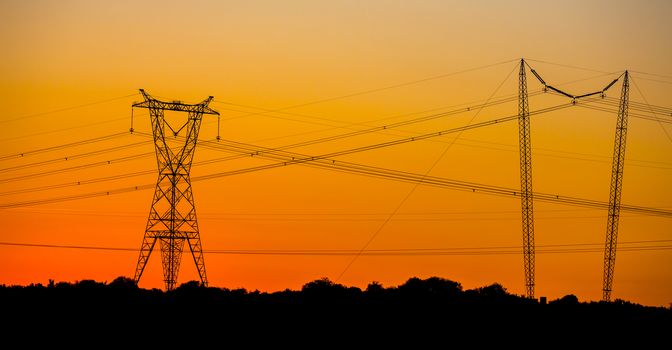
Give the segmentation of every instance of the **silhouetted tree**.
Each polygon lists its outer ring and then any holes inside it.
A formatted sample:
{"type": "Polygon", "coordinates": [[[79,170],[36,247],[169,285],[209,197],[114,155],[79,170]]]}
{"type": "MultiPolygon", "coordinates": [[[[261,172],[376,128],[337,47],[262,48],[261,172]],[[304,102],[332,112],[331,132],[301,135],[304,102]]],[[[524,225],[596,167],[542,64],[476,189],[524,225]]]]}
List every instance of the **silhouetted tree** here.
{"type": "Polygon", "coordinates": [[[106,286],[105,285],[104,283],[98,282],[94,280],[80,280],[75,283],[74,287],[78,289],[101,289],[106,286]]]}
{"type": "Polygon", "coordinates": [[[477,294],[482,297],[494,299],[503,299],[509,295],[505,287],[498,283],[494,283],[491,285],[487,286],[476,289],[477,294]]]}
{"type": "Polygon", "coordinates": [[[202,287],[203,287],[202,283],[198,281],[194,280],[193,280],[181,284],[181,285],[176,288],[177,291],[182,290],[191,290],[198,289],[202,287]]]}
{"type": "Polygon", "coordinates": [[[212,324],[219,331],[225,329],[228,335],[243,329],[261,334],[272,329],[285,334],[340,329],[349,334],[361,330],[367,334],[374,334],[377,327],[381,336],[405,334],[439,335],[448,330],[453,337],[456,327],[470,327],[489,337],[491,331],[518,331],[524,326],[526,331],[553,331],[571,325],[572,331],[583,330],[594,332],[596,325],[618,326],[622,329],[664,329],[656,334],[667,335],[672,326],[672,310],[662,307],[647,307],[625,301],[581,303],[575,295],[568,295],[543,306],[507,292],[503,286],[497,283],[463,292],[460,283],[437,277],[422,279],[414,277],[397,287],[384,287],[378,282],[371,282],[364,293],[357,287],[347,287],[324,278],[306,283],[300,291],[287,290],[270,293],[240,289],[205,287],[196,281],[187,282],[170,292],[138,288],[131,279],[121,276],[107,284],[89,280],[72,283],[62,282],[50,283],[51,287],[34,284],[29,286],[0,286],[0,307],[4,318],[21,327],[40,321],[49,328],[60,325],[74,329],[69,319],[74,319],[78,330],[83,326],[90,326],[101,330],[130,325],[133,329],[159,327],[164,331],[168,320],[175,329],[186,329],[184,322],[192,322],[205,314],[215,319],[202,324],[212,324]],[[114,323],[113,327],[100,327],[105,321],[114,323]]]}
{"type": "Polygon", "coordinates": [[[325,277],[305,284],[302,288],[301,294],[309,299],[314,301],[319,299],[320,300],[342,301],[348,297],[352,298],[362,293],[359,288],[353,287],[348,288],[340,284],[335,283],[325,277]]]}
{"type": "Polygon", "coordinates": [[[462,291],[462,287],[460,283],[437,277],[432,277],[425,280],[416,277],[412,277],[397,289],[403,294],[414,295],[418,297],[425,296],[432,296],[453,297],[459,295],[462,291]]]}
{"type": "Polygon", "coordinates": [[[343,287],[342,285],[334,283],[328,277],[323,277],[323,278],[306,283],[302,288],[302,291],[305,292],[316,291],[331,290],[331,289],[343,287]]]}
{"type": "Polygon", "coordinates": [[[122,276],[119,276],[109,283],[108,286],[117,289],[138,289],[138,287],[134,280],[130,278],[122,276]]]}
{"type": "Polygon", "coordinates": [[[573,294],[569,294],[564,296],[563,297],[556,300],[550,302],[551,304],[568,305],[575,305],[579,304],[578,298],[574,295],[573,294]]]}
{"type": "Polygon", "coordinates": [[[368,293],[382,293],[385,289],[382,284],[376,281],[373,281],[367,286],[366,291],[368,293]]]}

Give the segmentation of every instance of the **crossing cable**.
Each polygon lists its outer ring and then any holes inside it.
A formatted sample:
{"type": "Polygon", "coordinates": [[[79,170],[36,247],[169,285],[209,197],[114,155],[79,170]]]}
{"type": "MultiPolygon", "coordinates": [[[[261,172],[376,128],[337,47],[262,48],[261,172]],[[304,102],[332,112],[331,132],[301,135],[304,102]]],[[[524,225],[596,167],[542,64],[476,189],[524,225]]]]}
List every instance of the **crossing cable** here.
{"type": "MultiPolygon", "coordinates": [[[[651,113],[653,113],[657,118],[657,115],[640,89],[637,83],[631,78],[630,80],[636,88],[638,92],[645,102],[651,113]]],[[[668,139],[672,142],[672,138],[660,120],[658,120],[658,123],[661,128],[668,139]]]]}
{"type": "MultiPolygon", "coordinates": [[[[378,88],[370,89],[333,97],[325,98],[303,103],[291,105],[262,112],[253,112],[235,117],[238,118],[264,114],[272,112],[278,112],[327,102],[359,96],[406,86],[408,86],[439,79],[493,67],[517,61],[517,59],[512,59],[504,61],[472,68],[462,70],[430,77],[407,82],[387,86],[378,88]]],[[[223,101],[220,101],[220,103],[227,103],[223,101]]]]}
{"type": "MultiPolygon", "coordinates": [[[[235,175],[255,171],[275,168],[293,164],[302,164],[307,166],[324,168],[349,173],[413,183],[419,183],[430,186],[507,197],[519,197],[520,193],[517,189],[497,186],[493,186],[476,183],[430,176],[423,178],[423,175],[376,167],[367,166],[359,164],[320,158],[321,157],[309,157],[301,158],[296,156],[289,160],[287,155],[278,157],[260,152],[258,156],[274,159],[284,159],[288,161],[250,168],[231,171],[194,178],[193,181],[204,180],[216,177],[235,175]]],[[[535,192],[533,198],[540,201],[558,203],[575,206],[592,208],[605,209],[609,207],[607,203],[593,200],[535,192]]],[[[627,205],[622,206],[622,210],[656,216],[672,217],[672,211],[661,209],[627,205]]],[[[242,148],[237,152],[249,152],[251,148],[242,148]]]]}
{"type": "Polygon", "coordinates": [[[135,92],[136,93],[131,94],[93,102],[78,105],[69,107],[62,108],[50,111],[31,114],[13,118],[5,120],[0,120],[0,124],[12,122],[20,120],[32,118],[45,115],[77,109],[96,105],[114,101],[123,99],[135,96],[139,93],[135,92]]]}
{"type": "MultiPolygon", "coordinates": [[[[486,104],[469,105],[463,108],[413,119],[392,124],[355,131],[351,133],[313,140],[297,144],[289,145],[281,148],[290,148],[330,141],[353,136],[390,129],[396,127],[439,118],[472,110],[473,109],[482,108],[486,104]]],[[[643,110],[643,107],[647,107],[647,112],[650,110],[656,110],[661,114],[672,114],[672,109],[665,107],[641,104],[639,110],[643,110]]],[[[50,147],[39,151],[50,151],[80,145],[79,143],[62,145],[50,147]]],[[[489,106],[495,105],[508,102],[512,97],[490,102],[489,106]]],[[[73,156],[64,156],[53,159],[53,162],[62,161],[74,158],[73,156]]],[[[651,119],[647,116],[644,116],[633,113],[635,117],[639,117],[661,122],[670,122],[666,120],[651,119]]],[[[30,151],[3,158],[23,155],[25,156],[36,153],[36,151],[30,151]]],[[[279,112],[284,114],[295,115],[306,117],[313,117],[308,115],[286,112],[279,112]]],[[[117,163],[125,160],[121,159],[113,159],[110,163],[117,163]]],[[[543,90],[530,94],[530,97],[541,94],[543,90]]],[[[637,109],[637,102],[632,102],[633,109],[637,109]]],[[[271,112],[272,110],[260,108],[267,112],[271,112]]],[[[610,97],[606,97],[606,99],[615,99],[610,97]]],[[[552,91],[551,93],[562,95],[552,91]]],[[[154,153],[146,153],[148,156],[154,153]]],[[[586,80],[587,79],[581,79],[577,81],[586,80]]],[[[572,82],[560,84],[564,85],[572,82]]],[[[601,102],[597,99],[596,103],[601,102]]],[[[568,96],[567,93],[562,96],[568,96]]],[[[97,163],[91,166],[97,166],[97,163]]],[[[590,79],[596,78],[592,76],[590,79]]],[[[617,106],[615,102],[613,106],[617,106]]]]}
{"type": "Polygon", "coordinates": [[[124,136],[129,134],[126,132],[119,132],[94,138],[73,142],[55,146],[32,150],[24,152],[18,153],[2,156],[0,156],[0,161],[8,160],[13,159],[22,158],[33,155],[77,146],[85,145],[94,143],[113,139],[124,136]]]}
{"type": "MultiPolygon", "coordinates": [[[[585,104],[580,107],[585,108],[592,109],[602,111],[609,113],[617,113],[618,109],[618,104],[611,101],[604,101],[599,99],[590,102],[589,104],[585,104]]],[[[636,118],[656,122],[660,124],[664,123],[668,124],[672,124],[672,119],[667,119],[658,117],[656,113],[651,113],[654,115],[647,114],[651,111],[644,111],[648,113],[646,114],[636,112],[637,109],[633,109],[633,111],[629,111],[629,115],[636,118]]]]}
{"type": "MultiPolygon", "coordinates": [[[[238,175],[263,170],[277,168],[293,164],[304,164],[350,173],[411,183],[418,182],[430,186],[507,197],[519,197],[517,189],[486,185],[475,183],[429,176],[424,178],[420,175],[379,168],[360,165],[359,167],[349,166],[334,161],[312,158],[298,159],[249,168],[229,171],[192,178],[192,183],[227,176],[238,175]]],[[[118,194],[154,188],[155,184],[146,184],[139,186],[134,186],[107,191],[102,191],[70,196],[6,204],[0,204],[0,209],[4,209],[59,202],[118,194]]],[[[608,203],[592,200],[537,192],[532,195],[535,200],[581,207],[604,209],[608,208],[608,203]]],[[[672,211],[662,209],[628,205],[622,205],[620,210],[647,215],[666,217],[672,217],[672,211]]]]}
{"type": "MultiPolygon", "coordinates": [[[[470,182],[433,177],[381,168],[327,159],[325,155],[317,156],[302,156],[297,153],[289,152],[296,155],[292,159],[287,156],[281,157],[284,161],[255,167],[211,174],[192,178],[192,182],[207,180],[226,176],[230,176],[281,167],[294,164],[303,164],[325,168],[333,170],[405,182],[418,183],[431,186],[509,197],[517,197],[520,193],[515,189],[486,185],[470,182]]],[[[89,198],[124,193],[153,188],[156,184],[147,184],[139,186],[134,186],[107,191],[102,191],[76,195],[0,205],[0,208],[10,208],[60,202],[70,200],[89,198]]],[[[604,209],[609,204],[597,201],[551,194],[534,193],[534,200],[558,203],[575,206],[604,209]]],[[[649,215],[668,217],[672,216],[672,211],[654,208],[628,205],[623,205],[621,210],[649,215]]],[[[250,150],[257,146],[245,146],[241,143],[233,143],[237,147],[231,150],[240,153],[244,152],[248,156],[259,156],[270,157],[263,152],[271,152],[269,150],[257,147],[255,152],[250,150]]],[[[575,104],[565,104],[566,108],[575,104]]],[[[359,149],[353,149],[353,153],[359,149]]]]}
{"type": "MultiPolygon", "coordinates": [[[[475,246],[473,247],[431,248],[407,248],[371,249],[359,254],[368,256],[444,256],[503,255],[520,254],[518,246],[475,246]]],[[[236,255],[298,256],[352,256],[358,254],[358,250],[338,249],[211,249],[202,251],[209,254],[236,255]]],[[[0,242],[0,246],[11,247],[63,249],[74,250],[115,251],[126,252],[138,252],[139,248],[80,245],[32,243],[22,242],[0,242]]],[[[594,243],[568,243],[564,244],[547,244],[537,245],[539,249],[537,253],[557,254],[562,253],[602,253],[602,248],[596,247],[602,244],[594,243]]],[[[663,251],[672,250],[672,245],[668,244],[671,240],[644,240],[640,241],[619,242],[619,252],[624,251],[638,252],[645,251],[663,251]]]]}
{"type": "Polygon", "coordinates": [[[6,183],[31,179],[67,172],[71,171],[87,169],[95,167],[108,165],[142,158],[155,153],[152,152],[148,152],[144,153],[121,157],[113,159],[94,162],[47,171],[33,173],[2,179],[0,179],[0,183],[6,183]]]}
{"type": "MultiPolygon", "coordinates": [[[[380,234],[390,221],[405,204],[410,197],[414,194],[421,182],[415,182],[412,187],[395,207],[393,211],[388,215],[359,250],[356,255],[352,257],[336,279],[338,282],[343,276],[366,250],[369,246],[380,234]]],[[[445,147],[441,153],[424,173],[422,179],[426,178],[434,169],[452,147],[455,142],[462,134],[464,130],[460,130],[450,143],[445,147]]],[[[515,66],[488,97],[486,103],[490,101],[508,79],[515,70],[515,66]]],[[[471,125],[475,118],[482,112],[483,108],[481,106],[471,117],[467,124],[467,126],[471,125]]]]}
{"type": "MultiPolygon", "coordinates": [[[[396,128],[403,126],[424,122],[462,113],[467,112],[475,108],[484,108],[509,102],[510,98],[507,98],[486,103],[470,106],[449,111],[420,117],[376,127],[359,130],[337,135],[310,140],[279,147],[278,150],[295,148],[310,145],[318,144],[371,133],[396,128]]],[[[133,160],[154,155],[154,152],[146,152],[144,153],[101,161],[70,167],[3,179],[0,179],[0,183],[4,183],[46,176],[74,170],[79,170],[111,164],[116,164],[122,162],[133,160]]],[[[53,163],[67,160],[67,157],[60,157],[53,160],[44,161],[46,163],[53,163]]],[[[151,134],[135,131],[135,133],[152,138],[151,134]]],[[[76,144],[65,144],[57,148],[66,148],[76,144]]],[[[56,149],[53,147],[50,149],[43,149],[39,151],[56,149]]],[[[123,135],[128,133],[121,133],[118,135],[123,135]]],[[[20,167],[27,167],[26,164],[20,167]]],[[[201,164],[198,162],[193,165],[201,164]]],[[[208,144],[208,141],[203,142],[208,144]]]]}
{"type": "MultiPolygon", "coordinates": [[[[338,161],[326,157],[331,154],[317,156],[301,156],[297,153],[289,152],[295,154],[294,158],[283,157],[284,161],[260,166],[205,175],[192,178],[192,182],[194,182],[276,168],[296,164],[304,164],[339,171],[381,178],[414,183],[418,182],[430,186],[509,197],[520,197],[518,190],[504,187],[492,186],[469,182],[422,175],[388,169],[338,161]]],[[[59,202],[78,199],[90,198],[154,188],[155,184],[140,185],[106,191],[102,191],[62,197],[5,204],[0,204],[3,209],[59,202]]],[[[598,201],[552,194],[534,193],[533,199],[548,202],[552,202],[575,206],[603,209],[607,208],[608,204],[598,201]]],[[[662,209],[628,205],[623,205],[621,210],[655,216],[672,217],[672,211],[662,209]]],[[[269,157],[270,150],[257,147],[255,152],[252,145],[243,147],[243,143],[234,143],[238,149],[233,151],[251,156],[260,156],[269,157]]],[[[557,106],[567,108],[576,104],[569,103],[557,106]]],[[[354,148],[350,153],[361,151],[363,148],[354,148]]],[[[342,155],[348,153],[341,151],[336,153],[342,155]]],[[[463,128],[457,128],[452,131],[456,132],[463,128]]]]}
{"type": "MultiPolygon", "coordinates": [[[[147,175],[155,174],[155,169],[148,170],[110,176],[66,182],[58,184],[47,185],[22,189],[16,189],[4,192],[0,192],[0,196],[28,193],[85,185],[147,175]]],[[[194,162],[193,166],[200,166],[249,157],[259,149],[255,148],[249,153],[245,153],[223,157],[194,162]]],[[[597,162],[597,160],[545,154],[547,156],[558,157],[563,158],[597,162]]],[[[635,166],[662,169],[671,169],[668,167],[629,164],[635,166]]],[[[275,151],[288,149],[293,147],[292,145],[269,149],[275,151]]],[[[641,161],[633,159],[630,161],[650,163],[668,164],[663,162],[641,161]]],[[[112,159],[110,163],[115,164],[125,161],[124,159],[112,159]]],[[[209,144],[216,145],[216,143],[209,141],[200,141],[209,144]]],[[[154,155],[153,151],[143,154],[149,156],[154,155]]],[[[596,109],[595,107],[587,107],[583,105],[579,106],[591,109],[596,109]]],[[[63,160],[63,158],[57,158],[56,161],[63,160]]],[[[105,165],[105,163],[100,163],[96,165],[105,165]]],[[[212,146],[204,146],[207,148],[212,148],[212,146]]],[[[267,152],[267,148],[264,152],[267,152]]]]}
{"type": "MultiPolygon", "coordinates": [[[[251,157],[267,157],[274,160],[285,160],[280,163],[269,164],[256,167],[200,176],[192,179],[193,181],[210,179],[215,177],[235,175],[253,171],[269,169],[295,164],[304,164],[310,166],[326,167],[347,172],[353,172],[377,177],[381,177],[410,182],[419,182],[440,187],[449,187],[474,192],[478,191],[490,194],[496,194],[506,196],[519,196],[518,191],[510,188],[490,186],[467,182],[451,180],[434,177],[428,177],[423,181],[422,175],[340,161],[335,161],[333,157],[360,151],[362,147],[349,150],[329,153],[318,156],[309,156],[294,152],[279,152],[275,150],[237,142],[224,140],[220,147],[230,151],[243,153],[251,157]]],[[[535,193],[535,200],[554,202],[589,207],[606,208],[608,204],[596,201],[550,194],[535,193]]],[[[628,205],[626,210],[636,212],[645,212],[651,215],[670,216],[672,211],[628,205]]],[[[464,127],[452,129],[452,132],[457,132],[464,127]]],[[[568,103],[566,107],[574,106],[576,104],[568,103]]],[[[374,145],[363,147],[368,149],[374,145]]],[[[540,112],[535,110],[534,115],[540,112]]]]}
{"type": "MultiPolygon", "coordinates": [[[[295,113],[284,111],[274,111],[271,109],[246,105],[236,104],[219,101],[212,101],[221,104],[228,104],[248,108],[252,108],[262,110],[264,115],[267,115],[272,112],[301,117],[329,121],[335,121],[335,120],[303,114],[295,113]]],[[[477,101],[450,106],[430,109],[418,112],[406,113],[388,117],[371,122],[383,121],[400,117],[413,115],[425,112],[430,112],[446,108],[450,108],[460,106],[469,106],[473,103],[479,102],[477,101]]],[[[345,127],[329,125],[330,129],[319,130],[315,131],[304,132],[287,136],[283,136],[262,140],[265,141],[275,139],[298,136],[308,134],[330,130],[333,128],[349,128],[345,127]]],[[[598,78],[607,75],[613,75],[613,73],[606,74],[602,74],[585,78],[564,82],[557,85],[560,86],[598,78]]],[[[545,91],[541,90],[530,93],[530,97],[538,95],[545,91]]],[[[304,122],[306,121],[288,118],[280,118],[283,119],[300,122],[304,122]]],[[[504,96],[504,98],[510,97],[515,99],[517,95],[513,94],[504,96]]],[[[355,123],[350,126],[359,125],[367,126],[367,123],[355,123]]],[[[246,111],[234,110],[243,113],[249,113],[246,111]]],[[[238,117],[227,118],[226,120],[234,119],[238,117]]]]}
{"type": "Polygon", "coordinates": [[[64,156],[36,162],[25,164],[17,165],[0,169],[0,172],[12,171],[36,167],[43,166],[66,161],[70,161],[78,159],[86,158],[99,155],[113,152],[125,149],[132,148],[143,145],[147,145],[149,144],[148,140],[139,142],[112,147],[81,153],[75,154],[68,156],[64,156]]]}
{"type": "MultiPolygon", "coordinates": [[[[629,108],[629,116],[631,111],[634,116],[641,119],[644,119],[661,123],[672,123],[672,109],[667,108],[658,106],[645,107],[637,106],[633,101],[634,106],[629,108]],[[641,112],[645,113],[647,114],[642,114],[641,112]]],[[[591,104],[599,105],[607,107],[618,107],[618,99],[614,98],[607,97],[603,99],[597,99],[591,102],[591,104]]]]}
{"type": "MultiPolygon", "coordinates": [[[[282,162],[263,166],[237,170],[236,171],[206,175],[196,178],[192,178],[192,181],[196,181],[220,177],[246,173],[254,171],[269,169],[294,164],[301,164],[317,160],[323,160],[332,161],[325,158],[343,155],[410,142],[441,136],[455,132],[487,126],[495,125],[507,121],[515,120],[516,116],[509,116],[509,117],[491,120],[465,127],[460,127],[409,138],[360,147],[344,151],[334,152],[316,157],[304,157],[296,156],[291,159],[287,158],[282,162]]],[[[140,189],[153,188],[154,185],[147,184],[145,185],[128,187],[107,191],[103,191],[60,197],[14,203],[0,204],[0,208],[8,208],[51,203],[79,199],[90,198],[107,195],[131,192],[140,189]]],[[[572,106],[572,104],[565,104],[531,112],[531,115],[545,113],[572,106]]],[[[260,150],[258,148],[238,157],[249,156],[258,156],[266,152],[275,151],[270,149],[260,150]]],[[[216,142],[203,142],[201,147],[218,147],[216,142]]],[[[142,135],[146,137],[151,137],[151,135],[143,133],[136,132],[137,135],[142,135]]],[[[107,160],[98,164],[109,164],[107,160]]],[[[32,177],[37,177],[41,174],[32,174],[32,177]]],[[[128,157],[136,157],[144,155],[136,155],[128,157]]],[[[64,171],[64,169],[60,169],[56,171],[64,171]]],[[[7,182],[8,178],[3,181],[7,182]]],[[[10,180],[18,180],[14,178],[10,180]]]]}

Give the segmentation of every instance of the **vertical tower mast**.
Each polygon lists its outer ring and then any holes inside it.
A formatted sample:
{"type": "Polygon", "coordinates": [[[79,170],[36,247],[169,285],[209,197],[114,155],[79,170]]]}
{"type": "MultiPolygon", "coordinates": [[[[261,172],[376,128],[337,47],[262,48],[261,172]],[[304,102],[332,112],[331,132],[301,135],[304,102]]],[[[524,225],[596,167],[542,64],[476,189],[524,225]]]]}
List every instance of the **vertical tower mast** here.
{"type": "Polygon", "coordinates": [[[610,301],[613,281],[617,244],[618,225],[619,221],[621,194],[625,156],[627,129],[627,124],[629,97],[629,79],[628,72],[625,70],[621,94],[615,135],[609,203],[606,238],[604,256],[603,287],[603,301],[610,301]]]}
{"type": "Polygon", "coordinates": [[[519,135],[520,163],[521,201],[523,249],[526,295],[529,298],[534,298],[535,274],[535,256],[534,231],[532,181],[531,154],[530,121],[527,85],[525,67],[525,61],[521,58],[519,76],[518,115],[519,135]]]}
{"type": "Polygon", "coordinates": [[[167,102],[157,100],[141,89],[145,101],[133,104],[133,107],[149,109],[158,168],[158,178],[134,278],[138,284],[157,240],[160,246],[165,286],[168,291],[174,289],[176,283],[185,241],[186,241],[197,268],[201,283],[207,286],[207,279],[191,184],[190,172],[203,114],[220,115],[208,107],[213,97],[211,96],[199,104],[185,104],[179,101],[167,102]],[[165,110],[189,113],[187,120],[183,125],[170,125],[163,115],[165,110]],[[170,147],[166,137],[166,132],[170,132],[171,136],[184,136],[184,142],[177,147],[170,147]]]}

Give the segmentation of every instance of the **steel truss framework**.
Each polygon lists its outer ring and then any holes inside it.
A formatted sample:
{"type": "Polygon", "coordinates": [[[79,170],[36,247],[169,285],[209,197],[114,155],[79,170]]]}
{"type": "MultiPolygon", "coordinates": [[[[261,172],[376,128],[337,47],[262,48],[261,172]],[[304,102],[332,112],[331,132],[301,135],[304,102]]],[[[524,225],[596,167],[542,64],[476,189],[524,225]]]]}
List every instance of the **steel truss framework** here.
{"type": "Polygon", "coordinates": [[[620,211],[621,196],[626,145],[629,97],[629,78],[627,70],[624,75],[618,113],[615,135],[609,203],[604,256],[603,283],[603,301],[610,301],[613,281],[616,255],[618,227],[620,211]]]}
{"type": "Polygon", "coordinates": [[[179,101],[165,102],[154,98],[141,89],[141,93],[144,98],[144,102],[134,103],[133,107],[149,109],[158,168],[158,178],[135,272],[134,280],[138,283],[143,273],[155,246],[158,240],[160,246],[164,280],[166,290],[173,290],[176,284],[185,241],[186,242],[196,265],[201,283],[207,285],[207,278],[194,201],[190,177],[190,172],[203,115],[208,114],[219,115],[218,112],[208,107],[213,98],[212,96],[197,104],[186,104],[179,101]],[[170,125],[164,115],[164,111],[186,112],[189,116],[183,125],[170,125]],[[170,147],[166,137],[185,136],[179,147],[170,147]]]}
{"type": "Polygon", "coordinates": [[[529,298],[534,298],[535,277],[535,255],[534,232],[533,201],[532,176],[531,156],[532,152],[530,133],[530,116],[528,100],[528,94],[525,67],[525,62],[521,58],[519,76],[518,122],[519,128],[520,171],[522,227],[523,250],[526,296],[529,298]]]}

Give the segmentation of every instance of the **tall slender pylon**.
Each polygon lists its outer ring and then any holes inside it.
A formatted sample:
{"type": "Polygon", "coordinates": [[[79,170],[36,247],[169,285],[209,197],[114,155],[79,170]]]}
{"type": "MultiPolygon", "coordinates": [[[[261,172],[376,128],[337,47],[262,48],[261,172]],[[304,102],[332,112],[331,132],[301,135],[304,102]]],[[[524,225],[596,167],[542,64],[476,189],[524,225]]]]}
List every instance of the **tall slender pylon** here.
{"type": "Polygon", "coordinates": [[[157,240],[160,245],[165,286],[167,291],[175,288],[185,241],[187,242],[197,268],[201,283],[207,286],[207,278],[190,177],[190,172],[203,114],[219,115],[218,112],[208,107],[213,98],[212,96],[197,104],[186,104],[178,101],[166,102],[155,99],[140,88],[144,101],[133,104],[133,107],[149,109],[158,168],[158,179],[135,272],[134,282],[138,283],[143,273],[157,240]],[[187,112],[188,117],[185,123],[178,125],[170,125],[164,116],[164,111],[187,112]],[[175,147],[170,147],[168,137],[174,137],[181,143],[175,147]]]}
{"type": "Polygon", "coordinates": [[[530,119],[527,84],[525,66],[525,61],[521,58],[519,74],[518,114],[520,161],[520,170],[522,227],[523,249],[525,279],[526,295],[529,298],[534,298],[535,278],[535,255],[534,232],[533,201],[531,156],[530,119]]]}
{"type": "Polygon", "coordinates": [[[629,95],[629,80],[628,71],[625,70],[621,93],[616,127],[612,168],[608,214],[606,238],[604,254],[603,289],[603,301],[610,301],[612,289],[617,246],[617,239],[620,210],[621,195],[625,157],[628,115],[629,95]]]}

